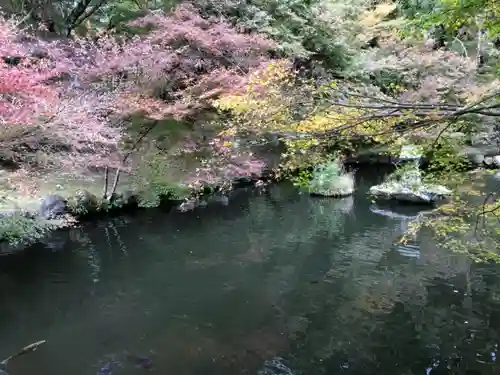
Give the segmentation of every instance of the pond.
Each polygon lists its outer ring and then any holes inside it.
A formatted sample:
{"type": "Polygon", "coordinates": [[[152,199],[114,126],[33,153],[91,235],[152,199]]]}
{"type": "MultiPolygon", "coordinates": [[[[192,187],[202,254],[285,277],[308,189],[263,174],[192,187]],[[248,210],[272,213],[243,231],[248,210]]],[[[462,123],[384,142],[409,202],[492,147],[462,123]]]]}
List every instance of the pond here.
{"type": "Polygon", "coordinates": [[[188,375],[263,374],[362,374],[366,375],[453,374],[498,374],[500,370],[496,360],[500,330],[500,269],[496,266],[471,264],[467,258],[439,249],[429,238],[403,248],[393,245],[411,220],[411,214],[387,215],[386,211],[374,209],[365,196],[369,185],[380,182],[380,172],[372,175],[358,173],[358,190],[355,197],[340,200],[320,199],[298,194],[291,186],[272,186],[267,194],[239,191],[232,197],[228,206],[214,205],[189,213],[148,210],[132,215],[89,223],[80,228],[54,234],[50,239],[21,253],[0,258],[0,356],[7,357],[26,345],[39,340],[48,340],[38,350],[15,359],[8,366],[9,375],[49,374],[53,375],[130,374],[146,373],[188,375]]]}

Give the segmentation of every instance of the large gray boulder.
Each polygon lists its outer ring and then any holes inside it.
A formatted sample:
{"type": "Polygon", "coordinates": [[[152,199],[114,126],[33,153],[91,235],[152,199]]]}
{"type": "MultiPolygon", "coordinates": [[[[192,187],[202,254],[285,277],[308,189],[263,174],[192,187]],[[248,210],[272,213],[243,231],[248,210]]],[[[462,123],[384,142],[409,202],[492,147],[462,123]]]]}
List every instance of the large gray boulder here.
{"type": "Polygon", "coordinates": [[[66,199],[58,195],[50,195],[45,197],[42,201],[39,212],[42,217],[46,219],[54,219],[59,216],[63,215],[67,212],[66,199]]]}
{"type": "Polygon", "coordinates": [[[401,202],[413,203],[432,204],[441,203],[449,199],[452,193],[451,190],[441,185],[435,184],[423,183],[421,176],[421,172],[416,167],[407,171],[398,179],[389,179],[381,184],[373,186],[369,189],[369,193],[375,200],[393,200],[401,202]]]}

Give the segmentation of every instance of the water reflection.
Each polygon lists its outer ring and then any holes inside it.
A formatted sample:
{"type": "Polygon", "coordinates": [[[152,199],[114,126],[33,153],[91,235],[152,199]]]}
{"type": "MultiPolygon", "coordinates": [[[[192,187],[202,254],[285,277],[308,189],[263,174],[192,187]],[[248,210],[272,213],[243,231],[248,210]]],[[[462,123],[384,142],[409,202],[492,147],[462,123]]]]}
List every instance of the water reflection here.
{"type": "Polygon", "coordinates": [[[311,199],[289,187],[272,187],[268,194],[241,194],[232,196],[229,206],[214,205],[186,214],[155,211],[94,223],[62,233],[26,253],[2,258],[0,265],[0,349],[7,354],[27,343],[43,339],[48,343],[36,352],[9,364],[9,374],[95,374],[110,363],[114,374],[135,374],[140,372],[188,374],[395,374],[471,374],[475,371],[485,375],[499,372],[496,360],[500,330],[500,282],[498,268],[492,265],[472,265],[466,258],[446,253],[425,238],[413,247],[403,248],[394,246],[409,216],[385,215],[373,210],[363,196],[340,200],[311,199]]]}

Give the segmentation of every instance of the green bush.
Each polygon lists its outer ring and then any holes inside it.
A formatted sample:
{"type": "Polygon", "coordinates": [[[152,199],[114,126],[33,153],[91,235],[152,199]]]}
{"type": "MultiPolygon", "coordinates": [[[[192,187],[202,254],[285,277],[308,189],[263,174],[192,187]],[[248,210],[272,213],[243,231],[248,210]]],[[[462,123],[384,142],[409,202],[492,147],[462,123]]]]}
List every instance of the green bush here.
{"type": "Polygon", "coordinates": [[[316,195],[338,197],[351,195],[354,191],[355,187],[354,174],[346,172],[341,162],[337,159],[332,159],[314,168],[309,186],[309,193],[316,195]]]}
{"type": "Polygon", "coordinates": [[[1,218],[0,221],[0,241],[6,242],[10,245],[18,245],[22,243],[32,243],[44,237],[44,236],[55,226],[48,222],[40,219],[35,219],[25,216],[24,213],[16,213],[10,216],[1,218]]]}
{"type": "Polygon", "coordinates": [[[161,200],[167,197],[173,199],[181,199],[188,195],[188,191],[184,188],[172,178],[172,167],[169,162],[169,155],[163,154],[157,150],[150,150],[141,155],[141,162],[131,175],[135,191],[141,191],[139,198],[139,206],[144,207],[156,207],[160,204],[161,200]]]}
{"type": "Polygon", "coordinates": [[[277,55],[314,61],[321,64],[325,69],[344,70],[349,66],[353,57],[355,40],[354,35],[355,19],[369,2],[365,0],[352,0],[348,2],[335,0],[252,0],[245,2],[234,0],[229,0],[222,2],[216,2],[212,0],[195,0],[195,4],[204,14],[228,17],[239,29],[247,32],[252,31],[266,34],[278,43],[277,55]]]}

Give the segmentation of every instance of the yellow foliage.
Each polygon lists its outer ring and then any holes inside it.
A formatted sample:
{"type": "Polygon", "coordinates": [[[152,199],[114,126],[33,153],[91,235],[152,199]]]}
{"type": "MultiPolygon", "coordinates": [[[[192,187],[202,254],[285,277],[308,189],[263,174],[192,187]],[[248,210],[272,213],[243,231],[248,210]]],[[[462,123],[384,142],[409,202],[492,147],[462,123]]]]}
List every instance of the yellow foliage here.
{"type": "Polygon", "coordinates": [[[375,9],[367,11],[362,15],[360,20],[362,25],[368,26],[374,26],[380,23],[392,12],[396,9],[397,5],[396,3],[383,3],[376,5],[375,9]]]}
{"type": "Polygon", "coordinates": [[[332,81],[317,87],[314,82],[303,80],[297,81],[287,61],[276,61],[269,64],[262,70],[252,76],[245,90],[240,93],[219,98],[213,105],[222,110],[230,110],[236,118],[232,131],[243,130],[257,132],[263,132],[267,131],[300,133],[314,137],[327,132],[340,136],[346,139],[358,137],[369,137],[376,142],[386,142],[394,136],[390,130],[395,123],[389,119],[371,119],[369,110],[357,108],[354,99],[352,105],[329,107],[328,94],[338,89],[343,83],[338,81],[332,81]],[[298,107],[302,110],[297,117],[298,107]]]}

